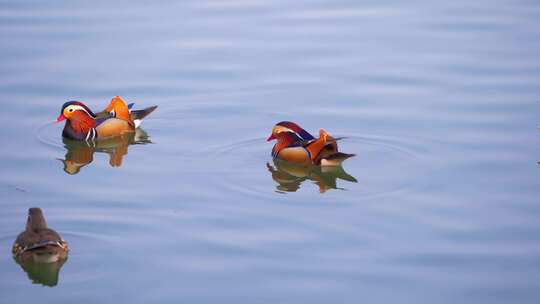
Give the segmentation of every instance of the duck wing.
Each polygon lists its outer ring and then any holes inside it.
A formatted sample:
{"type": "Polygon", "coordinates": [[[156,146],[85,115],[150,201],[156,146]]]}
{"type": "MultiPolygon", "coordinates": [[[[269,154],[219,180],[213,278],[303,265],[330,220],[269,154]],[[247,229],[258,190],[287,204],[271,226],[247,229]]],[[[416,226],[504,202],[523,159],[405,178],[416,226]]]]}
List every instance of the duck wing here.
{"type": "Polygon", "coordinates": [[[102,138],[121,135],[125,132],[129,131],[133,131],[135,128],[132,122],[123,119],[115,118],[110,118],[99,122],[95,128],[99,137],[102,138]]]}
{"type": "Polygon", "coordinates": [[[47,228],[45,229],[41,229],[37,231],[25,231],[19,234],[15,242],[14,247],[14,251],[18,247],[20,251],[16,253],[21,253],[26,251],[44,247],[50,245],[57,246],[61,246],[65,242],[56,231],[47,228]]]}

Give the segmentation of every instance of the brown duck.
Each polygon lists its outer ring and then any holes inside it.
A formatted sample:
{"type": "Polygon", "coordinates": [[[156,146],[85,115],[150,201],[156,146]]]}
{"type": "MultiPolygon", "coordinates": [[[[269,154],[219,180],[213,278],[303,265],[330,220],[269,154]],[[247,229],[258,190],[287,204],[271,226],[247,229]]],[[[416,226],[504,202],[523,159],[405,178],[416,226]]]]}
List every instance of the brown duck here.
{"type": "Polygon", "coordinates": [[[46,221],[40,208],[30,208],[28,212],[28,218],[25,230],[19,234],[13,246],[12,251],[15,258],[18,262],[23,262],[52,263],[66,259],[68,251],[68,244],[57,232],[47,227],[46,221]]]}

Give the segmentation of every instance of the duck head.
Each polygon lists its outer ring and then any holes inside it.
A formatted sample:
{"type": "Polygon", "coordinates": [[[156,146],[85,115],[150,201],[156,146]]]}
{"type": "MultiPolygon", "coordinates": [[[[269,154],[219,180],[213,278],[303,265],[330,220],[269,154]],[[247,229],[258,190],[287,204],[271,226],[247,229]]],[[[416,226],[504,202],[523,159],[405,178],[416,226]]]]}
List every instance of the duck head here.
{"type": "Polygon", "coordinates": [[[60,122],[66,120],[79,119],[83,117],[87,117],[93,119],[97,116],[85,105],[81,102],[77,101],[70,101],[65,103],[64,103],[61,109],[60,114],[57,118],[56,122],[60,122]]]}
{"type": "Polygon", "coordinates": [[[269,141],[276,139],[278,140],[286,134],[294,134],[298,136],[302,140],[310,140],[315,138],[311,134],[302,128],[297,124],[293,122],[287,121],[283,121],[278,123],[274,126],[270,135],[266,140],[269,141]]]}
{"type": "Polygon", "coordinates": [[[65,120],[66,121],[62,135],[67,138],[78,140],[83,140],[88,137],[90,133],[92,133],[95,138],[95,133],[89,132],[94,128],[96,124],[96,115],[85,105],[81,102],[77,101],[69,101],[64,104],[57,119],[57,123],[65,120]]]}

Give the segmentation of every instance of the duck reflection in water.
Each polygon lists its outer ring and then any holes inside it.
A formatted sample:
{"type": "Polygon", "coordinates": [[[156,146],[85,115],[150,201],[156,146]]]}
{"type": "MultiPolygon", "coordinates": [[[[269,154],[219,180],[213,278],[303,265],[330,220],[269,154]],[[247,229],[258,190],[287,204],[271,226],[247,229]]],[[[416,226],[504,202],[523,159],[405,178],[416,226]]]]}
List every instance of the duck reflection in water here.
{"type": "Polygon", "coordinates": [[[123,158],[128,152],[128,148],[130,145],[151,143],[149,137],[145,131],[139,128],[133,132],[125,133],[119,136],[102,139],[95,141],[80,141],[69,139],[64,137],[63,142],[67,152],[64,159],[58,159],[63,162],[65,172],[71,175],[79,173],[82,168],[93,161],[94,152],[100,152],[108,154],[110,158],[108,163],[113,167],[120,167],[122,164],[123,158]]]}
{"type": "Polygon", "coordinates": [[[63,265],[67,260],[67,257],[51,263],[40,263],[33,260],[23,261],[16,259],[15,260],[27,274],[29,279],[35,284],[40,284],[46,286],[53,287],[58,284],[60,270],[63,265]]]}
{"type": "Polygon", "coordinates": [[[68,243],[56,232],[48,227],[42,212],[41,208],[30,208],[28,214],[26,229],[19,234],[13,245],[12,251],[14,259],[23,269],[33,283],[52,287],[57,285],[60,269],[67,259],[68,249],[68,243]]]}
{"type": "Polygon", "coordinates": [[[319,192],[324,193],[330,189],[335,189],[346,190],[342,188],[337,187],[337,178],[351,182],[357,183],[357,180],[352,176],[345,172],[342,166],[323,167],[319,166],[305,166],[277,159],[273,159],[273,165],[267,163],[267,167],[272,176],[273,180],[279,184],[276,186],[277,192],[296,192],[304,181],[309,180],[315,182],[319,187],[319,192]]]}

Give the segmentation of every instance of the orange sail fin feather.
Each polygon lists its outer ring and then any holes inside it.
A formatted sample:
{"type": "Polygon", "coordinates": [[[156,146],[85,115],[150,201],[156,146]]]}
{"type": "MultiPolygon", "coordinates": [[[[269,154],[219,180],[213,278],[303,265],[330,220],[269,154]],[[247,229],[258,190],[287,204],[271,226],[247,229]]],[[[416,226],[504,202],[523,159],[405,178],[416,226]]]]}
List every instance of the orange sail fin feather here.
{"type": "Polygon", "coordinates": [[[306,149],[310,152],[311,160],[314,161],[326,145],[327,141],[327,132],[322,129],[320,129],[319,138],[314,140],[314,141],[307,145],[306,144],[306,149]]]}
{"type": "Polygon", "coordinates": [[[293,122],[283,121],[274,126],[270,135],[267,140],[270,141],[275,139],[277,141],[272,150],[272,157],[299,164],[306,165],[338,166],[346,159],[355,155],[338,152],[337,140],[330,135],[325,130],[320,129],[319,134],[319,138],[315,138],[302,128],[293,122]]]}
{"type": "Polygon", "coordinates": [[[107,112],[112,114],[113,117],[127,121],[131,121],[130,113],[127,105],[125,101],[119,96],[114,96],[116,97],[113,97],[109,104],[104,110],[103,112],[107,112]]]}

